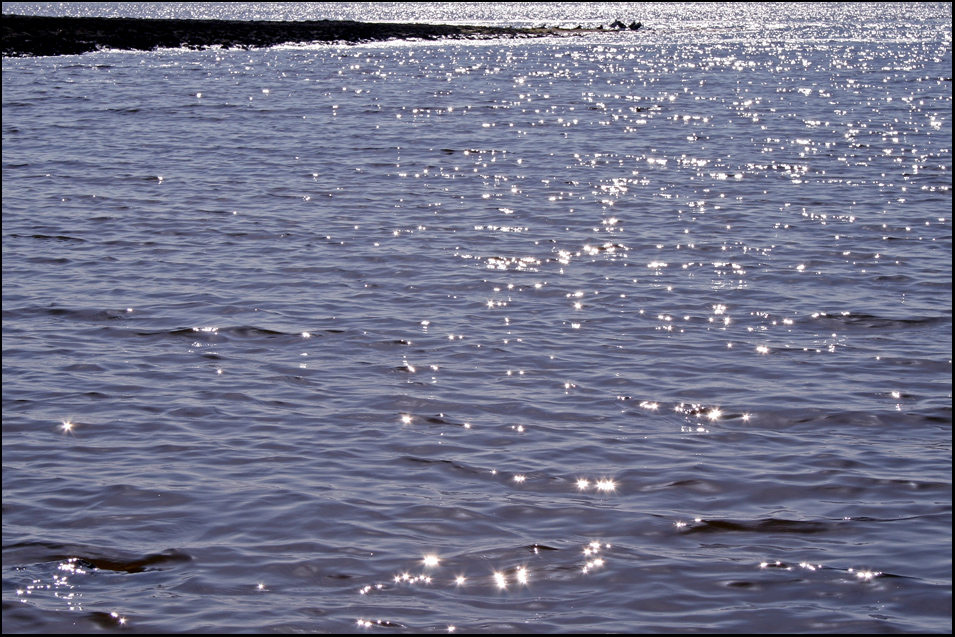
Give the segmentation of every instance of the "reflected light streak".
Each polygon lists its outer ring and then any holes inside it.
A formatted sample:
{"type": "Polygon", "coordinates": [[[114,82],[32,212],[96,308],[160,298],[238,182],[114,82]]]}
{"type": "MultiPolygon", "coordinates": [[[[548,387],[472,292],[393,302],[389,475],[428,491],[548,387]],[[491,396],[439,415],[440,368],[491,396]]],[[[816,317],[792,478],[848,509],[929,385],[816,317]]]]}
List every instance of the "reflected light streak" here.
{"type": "Polygon", "coordinates": [[[870,581],[875,578],[881,576],[882,574],[881,572],[877,572],[866,570],[853,571],[855,570],[851,568],[848,571],[855,574],[857,578],[863,581],[870,581]]]}
{"type": "Polygon", "coordinates": [[[423,560],[425,567],[434,567],[438,566],[439,562],[439,558],[433,554],[428,555],[424,556],[423,560]]]}
{"type": "Polygon", "coordinates": [[[75,425],[68,420],[61,422],[61,428],[64,433],[73,433],[75,425]]]}
{"type": "MultiPolygon", "coordinates": [[[[583,574],[588,573],[591,569],[603,566],[605,562],[601,557],[595,557],[592,559],[588,559],[582,569],[583,574]]],[[[600,542],[596,541],[593,541],[584,547],[584,554],[587,556],[596,556],[601,547],[600,542]]],[[[611,548],[608,543],[605,548],[611,548]]]]}
{"type": "Polygon", "coordinates": [[[598,491],[603,491],[608,492],[615,491],[616,485],[614,481],[609,479],[601,479],[596,482],[596,487],[598,491]]]}
{"type": "Polygon", "coordinates": [[[499,588],[503,589],[506,588],[506,582],[504,574],[500,572],[495,572],[494,577],[495,581],[499,588]]]}

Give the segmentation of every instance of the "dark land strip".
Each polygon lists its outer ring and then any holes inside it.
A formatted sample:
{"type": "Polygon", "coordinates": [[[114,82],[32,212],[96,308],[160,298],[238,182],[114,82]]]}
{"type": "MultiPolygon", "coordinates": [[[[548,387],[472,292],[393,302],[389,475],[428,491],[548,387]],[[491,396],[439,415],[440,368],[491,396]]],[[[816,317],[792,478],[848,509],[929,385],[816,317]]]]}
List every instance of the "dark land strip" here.
{"type": "Polygon", "coordinates": [[[247,21],[29,16],[2,14],[2,53],[3,57],[80,54],[101,49],[150,50],[158,48],[201,48],[215,46],[226,48],[264,47],[286,43],[340,42],[353,43],[413,38],[431,40],[443,38],[462,39],[515,38],[539,37],[551,35],[579,35],[600,31],[604,28],[526,28],[425,24],[373,23],[331,20],[282,22],[274,21],[247,21]]]}

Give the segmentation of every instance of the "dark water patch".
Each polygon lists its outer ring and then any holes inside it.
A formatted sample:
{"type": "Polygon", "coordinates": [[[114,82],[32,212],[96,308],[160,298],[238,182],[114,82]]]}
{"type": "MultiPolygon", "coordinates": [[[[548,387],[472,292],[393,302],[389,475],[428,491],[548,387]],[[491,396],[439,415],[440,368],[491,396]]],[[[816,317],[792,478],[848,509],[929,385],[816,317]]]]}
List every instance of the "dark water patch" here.
{"type": "Polygon", "coordinates": [[[193,406],[191,407],[181,407],[170,410],[166,413],[170,416],[178,418],[202,418],[210,416],[216,416],[222,414],[218,408],[211,406],[206,406],[202,407],[198,406],[193,406]]]}
{"type": "Polygon", "coordinates": [[[442,468],[454,469],[456,471],[472,475],[479,475],[488,473],[487,471],[468,466],[451,460],[443,459],[435,459],[411,456],[405,456],[401,458],[401,462],[408,463],[412,465],[423,465],[428,466],[433,465],[442,468]]]}
{"type": "MultiPolygon", "coordinates": [[[[290,385],[306,387],[312,386],[316,386],[316,383],[303,376],[284,375],[275,377],[273,379],[290,385]]],[[[243,400],[249,400],[248,397],[243,396],[243,400]]]]}
{"type": "Polygon", "coordinates": [[[83,309],[76,309],[52,306],[48,307],[29,307],[13,309],[3,309],[3,315],[4,319],[26,318],[32,316],[46,316],[91,323],[106,321],[122,320],[128,317],[128,310],[113,309],[109,310],[83,309]]]}
{"type": "Polygon", "coordinates": [[[164,335],[176,337],[186,337],[200,341],[212,343],[219,342],[234,342],[238,343],[249,342],[268,342],[275,339],[283,338],[287,341],[293,338],[300,340],[311,336],[310,332],[294,334],[271,329],[247,325],[239,326],[226,326],[209,325],[187,328],[180,328],[166,332],[138,332],[137,336],[160,336],[164,335]]]}
{"type": "Polygon", "coordinates": [[[25,567],[29,565],[61,561],[65,561],[77,568],[86,568],[133,574],[157,570],[167,570],[181,564],[190,562],[192,558],[188,553],[175,549],[168,549],[162,552],[143,555],[137,555],[100,547],[46,542],[23,542],[10,544],[3,547],[5,561],[25,567]]]}
{"type": "Polygon", "coordinates": [[[914,318],[886,318],[867,314],[847,313],[828,313],[822,312],[812,316],[812,324],[837,328],[841,326],[847,327],[880,330],[889,330],[930,329],[937,326],[951,324],[951,316],[922,317],[914,318]]]}
{"type": "Polygon", "coordinates": [[[829,523],[813,521],[804,521],[770,518],[759,520],[708,520],[702,519],[686,527],[685,533],[713,533],[736,532],[782,534],[810,534],[827,533],[833,530],[833,523],[829,523]]]}
{"type": "MultiPolygon", "coordinates": [[[[102,372],[107,370],[100,365],[84,363],[86,364],[76,364],[63,367],[64,371],[79,372],[102,372]]],[[[90,397],[98,397],[95,392],[87,392],[86,395],[90,397]]]]}
{"type": "Polygon", "coordinates": [[[86,612],[82,611],[65,614],[59,610],[47,610],[23,603],[14,604],[4,601],[3,606],[4,617],[23,625],[25,630],[40,633],[65,633],[78,630],[89,632],[106,629],[124,629],[128,618],[117,613],[109,613],[101,611],[86,612]]]}

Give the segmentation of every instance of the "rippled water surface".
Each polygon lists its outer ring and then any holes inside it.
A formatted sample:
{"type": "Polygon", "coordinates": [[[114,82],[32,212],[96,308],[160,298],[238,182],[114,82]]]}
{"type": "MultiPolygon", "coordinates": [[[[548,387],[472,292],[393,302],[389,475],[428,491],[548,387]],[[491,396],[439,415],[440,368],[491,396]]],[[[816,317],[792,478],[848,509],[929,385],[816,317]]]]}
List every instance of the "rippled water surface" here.
{"type": "MultiPolygon", "coordinates": [[[[740,7],[620,9],[621,18],[643,17],[643,31],[538,40],[410,42],[240,50],[125,52],[3,60],[3,631],[629,632],[652,631],[949,632],[951,628],[952,186],[951,4],[752,9],[772,23],[739,21],[740,7]]],[[[518,24],[534,15],[512,4],[493,20],[518,24]]],[[[580,5],[580,13],[539,19],[601,19],[597,5],[580,5]]],[[[458,21],[491,20],[475,9],[458,21]]]]}

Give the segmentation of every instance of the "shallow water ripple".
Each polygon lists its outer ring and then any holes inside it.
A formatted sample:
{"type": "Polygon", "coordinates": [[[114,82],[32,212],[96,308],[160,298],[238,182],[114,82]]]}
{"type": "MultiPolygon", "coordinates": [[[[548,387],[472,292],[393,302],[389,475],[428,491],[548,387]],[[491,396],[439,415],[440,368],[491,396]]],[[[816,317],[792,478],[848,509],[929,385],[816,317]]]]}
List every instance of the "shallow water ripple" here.
{"type": "Polygon", "coordinates": [[[722,7],[708,24],[578,39],[502,42],[410,42],[237,51],[100,52],[78,57],[3,60],[3,614],[5,631],[597,632],[674,631],[951,632],[951,5],[846,9],[838,24],[805,6],[761,33],[737,7],[722,7]]]}

